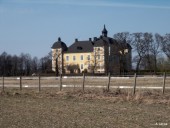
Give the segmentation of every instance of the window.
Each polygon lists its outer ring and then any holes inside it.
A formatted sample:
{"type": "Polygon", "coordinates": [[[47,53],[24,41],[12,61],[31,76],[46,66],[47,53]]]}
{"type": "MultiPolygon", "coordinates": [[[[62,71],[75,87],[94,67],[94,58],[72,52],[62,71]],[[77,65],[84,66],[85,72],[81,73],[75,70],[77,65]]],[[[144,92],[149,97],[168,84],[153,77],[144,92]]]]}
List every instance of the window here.
{"type": "Polygon", "coordinates": [[[61,52],[61,50],[60,49],[56,49],[56,52],[61,52]]]}
{"type": "Polygon", "coordinates": [[[66,56],[66,61],[69,61],[69,56],[66,56]]]}
{"type": "Polygon", "coordinates": [[[83,64],[81,64],[81,69],[83,69],[83,64]]]}
{"type": "Polygon", "coordinates": [[[110,55],[111,49],[109,45],[109,57],[110,55]]]}
{"type": "Polygon", "coordinates": [[[90,69],[91,65],[89,63],[88,65],[88,69],[90,69]]]}
{"type": "Polygon", "coordinates": [[[98,60],[100,60],[100,55],[98,55],[98,60]]]}
{"type": "Polygon", "coordinates": [[[80,60],[83,60],[83,55],[81,55],[80,60]]]}
{"type": "Polygon", "coordinates": [[[97,68],[99,69],[100,68],[100,64],[98,62],[97,64],[97,68]]]}
{"type": "Polygon", "coordinates": [[[102,63],[100,63],[100,69],[103,69],[104,68],[104,64],[102,63]]]}
{"type": "Polygon", "coordinates": [[[87,59],[90,60],[90,55],[88,55],[87,59]]]}
{"type": "Polygon", "coordinates": [[[83,48],[80,46],[77,47],[78,50],[82,50],[83,48]]]}
{"type": "Polygon", "coordinates": [[[73,61],[77,60],[76,59],[76,56],[73,56],[73,61]]]}

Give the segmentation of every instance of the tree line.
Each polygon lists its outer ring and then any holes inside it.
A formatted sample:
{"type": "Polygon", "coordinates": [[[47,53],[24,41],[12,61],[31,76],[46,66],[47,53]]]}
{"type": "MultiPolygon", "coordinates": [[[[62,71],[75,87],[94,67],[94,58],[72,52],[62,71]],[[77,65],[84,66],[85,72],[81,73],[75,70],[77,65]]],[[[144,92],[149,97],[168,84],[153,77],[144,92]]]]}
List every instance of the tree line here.
{"type": "Polygon", "coordinates": [[[22,53],[18,56],[16,55],[11,55],[5,52],[3,52],[0,56],[0,75],[9,76],[20,76],[20,75],[24,76],[33,75],[31,74],[45,73],[49,72],[51,69],[51,53],[50,53],[44,57],[43,57],[39,59],[37,57],[33,57],[33,59],[30,54],[26,54],[22,53]]]}
{"type": "MultiPolygon", "coordinates": [[[[145,33],[139,32],[137,33],[121,32],[113,35],[114,39],[118,41],[125,42],[129,43],[132,47],[132,54],[133,56],[132,60],[133,64],[132,64],[135,71],[138,72],[142,70],[143,70],[156,73],[156,72],[161,71],[165,71],[170,70],[170,32],[169,34],[161,35],[157,33],[155,34],[150,33],[146,32],[145,33]]],[[[52,53],[50,52],[45,56],[39,59],[40,58],[34,57],[32,58],[30,54],[21,53],[19,56],[15,55],[11,55],[5,52],[3,52],[0,56],[0,75],[9,76],[30,75],[34,73],[38,74],[39,73],[45,73],[52,72],[52,53]]]]}

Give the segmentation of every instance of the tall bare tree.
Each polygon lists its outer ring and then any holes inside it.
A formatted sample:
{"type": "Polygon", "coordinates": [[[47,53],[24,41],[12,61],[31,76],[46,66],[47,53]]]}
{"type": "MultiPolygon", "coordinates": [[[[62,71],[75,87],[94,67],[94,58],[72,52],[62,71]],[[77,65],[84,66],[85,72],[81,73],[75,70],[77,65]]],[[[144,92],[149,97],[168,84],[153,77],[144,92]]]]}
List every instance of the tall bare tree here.
{"type": "Polygon", "coordinates": [[[47,56],[46,54],[46,56],[41,58],[40,60],[40,64],[39,64],[41,68],[41,72],[43,73],[47,73],[47,72],[51,71],[52,67],[52,59],[51,52],[49,52],[47,56]]]}
{"type": "Polygon", "coordinates": [[[37,57],[35,57],[32,59],[31,68],[32,66],[31,70],[32,68],[32,73],[37,73],[38,71],[38,64],[39,62],[37,57]]]}
{"type": "Polygon", "coordinates": [[[87,60],[86,64],[90,64],[91,65],[87,68],[91,71],[89,72],[93,72],[93,75],[96,71],[97,73],[97,70],[101,69],[99,68],[104,69],[105,68],[103,63],[103,65],[99,65],[102,63],[100,62],[104,62],[102,60],[104,57],[104,50],[102,48],[96,47],[95,49],[94,47],[94,52],[90,58],[87,58],[87,60]]]}
{"type": "Polygon", "coordinates": [[[157,60],[158,56],[161,51],[160,49],[160,45],[163,40],[163,38],[160,34],[156,33],[154,37],[154,42],[151,42],[150,50],[152,57],[153,55],[154,65],[154,71],[156,74],[157,68],[157,60]]]}
{"type": "Polygon", "coordinates": [[[7,75],[7,58],[8,54],[5,52],[4,51],[1,55],[1,65],[2,75],[7,75]]]}
{"type": "Polygon", "coordinates": [[[162,49],[163,51],[170,60],[170,32],[168,35],[167,33],[164,37],[162,44],[162,49]]]}
{"type": "Polygon", "coordinates": [[[132,43],[131,43],[133,48],[137,55],[136,54],[135,58],[136,63],[137,61],[136,68],[137,73],[139,70],[139,68],[141,61],[144,57],[146,53],[147,49],[146,50],[146,45],[145,45],[143,37],[143,33],[133,33],[132,36],[132,43]]]}
{"type": "Polygon", "coordinates": [[[151,48],[153,44],[153,37],[152,33],[146,33],[148,32],[144,33],[143,34],[143,44],[145,47],[146,52],[145,53],[145,59],[147,60],[147,64],[148,70],[150,70],[151,72],[152,66],[152,61],[151,48]]]}

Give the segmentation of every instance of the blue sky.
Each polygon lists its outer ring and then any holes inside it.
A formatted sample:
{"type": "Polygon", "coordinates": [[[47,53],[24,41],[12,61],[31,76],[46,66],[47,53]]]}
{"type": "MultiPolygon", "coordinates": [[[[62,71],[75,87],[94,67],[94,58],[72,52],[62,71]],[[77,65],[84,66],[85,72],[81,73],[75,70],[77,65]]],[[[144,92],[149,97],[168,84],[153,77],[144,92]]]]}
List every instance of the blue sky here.
{"type": "Polygon", "coordinates": [[[111,37],[118,32],[123,32],[127,31],[132,33],[135,32],[147,32],[158,33],[163,34],[170,33],[170,0],[0,0],[0,54],[4,51],[10,54],[15,55],[13,54],[20,55],[20,53],[28,53],[33,56],[42,57],[50,52],[52,44],[60,37],[68,46],[72,44],[77,37],[80,40],[86,40],[91,37],[92,38],[96,36],[99,37],[103,28],[104,23],[108,31],[108,35],[111,37]]]}

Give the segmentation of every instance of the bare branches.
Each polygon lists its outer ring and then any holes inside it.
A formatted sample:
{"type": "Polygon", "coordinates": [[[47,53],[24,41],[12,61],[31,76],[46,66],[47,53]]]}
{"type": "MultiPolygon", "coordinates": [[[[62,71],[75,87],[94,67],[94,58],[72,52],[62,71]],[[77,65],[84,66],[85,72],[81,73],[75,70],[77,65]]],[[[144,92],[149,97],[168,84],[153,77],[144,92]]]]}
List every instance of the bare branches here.
{"type": "Polygon", "coordinates": [[[132,39],[130,33],[128,32],[122,32],[114,34],[113,38],[114,36],[114,40],[115,39],[118,41],[122,42],[127,41],[125,42],[131,44],[132,39]]]}
{"type": "Polygon", "coordinates": [[[170,33],[168,34],[167,34],[163,37],[162,48],[163,51],[170,60],[170,33]]]}
{"type": "Polygon", "coordinates": [[[21,53],[20,56],[7,54],[6,52],[2,52],[4,53],[0,54],[0,75],[9,76],[15,76],[26,75],[30,75],[34,73],[37,74],[41,69],[41,72],[47,72],[47,70],[51,70],[51,57],[48,55],[39,59],[36,57],[32,58],[30,54],[27,54],[21,53]]]}

